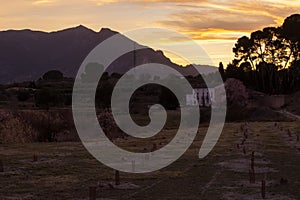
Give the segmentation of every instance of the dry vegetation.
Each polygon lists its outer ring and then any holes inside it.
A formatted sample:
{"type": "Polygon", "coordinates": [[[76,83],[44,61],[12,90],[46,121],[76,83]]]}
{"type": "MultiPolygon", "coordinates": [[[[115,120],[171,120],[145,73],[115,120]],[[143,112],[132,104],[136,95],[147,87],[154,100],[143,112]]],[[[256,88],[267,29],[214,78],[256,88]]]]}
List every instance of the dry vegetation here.
{"type": "Polygon", "coordinates": [[[42,110],[0,110],[0,143],[19,143],[38,142],[55,141],[59,140],[64,134],[68,134],[69,140],[74,140],[78,137],[76,137],[75,129],[73,123],[71,111],[66,109],[66,110],[61,109],[61,110],[50,111],[42,110]],[[73,132],[73,134],[70,133],[73,132]]]}
{"type": "MultiPolygon", "coordinates": [[[[3,144],[0,148],[0,156],[4,166],[4,172],[0,173],[0,199],[89,199],[89,186],[95,186],[97,191],[97,197],[102,199],[243,199],[261,199],[261,181],[266,180],[266,199],[300,199],[300,193],[298,189],[300,169],[298,165],[300,161],[299,143],[297,141],[297,134],[300,134],[300,128],[299,121],[275,123],[271,122],[256,122],[250,123],[246,126],[247,132],[240,128],[245,123],[228,123],[216,147],[205,159],[199,160],[197,156],[206,127],[199,128],[199,133],[195,141],[188,151],[177,161],[168,167],[156,172],[140,175],[120,173],[121,186],[114,186],[114,171],[106,167],[90,156],[80,143],[44,143],[22,144],[3,144]],[[252,152],[254,152],[255,183],[249,183],[249,171],[252,152]]],[[[166,130],[161,135],[156,137],[146,147],[150,149],[154,142],[158,149],[174,135],[174,130],[166,130]]],[[[117,145],[126,146],[134,151],[140,148],[138,140],[127,140],[119,138],[114,141],[117,145]]]]}

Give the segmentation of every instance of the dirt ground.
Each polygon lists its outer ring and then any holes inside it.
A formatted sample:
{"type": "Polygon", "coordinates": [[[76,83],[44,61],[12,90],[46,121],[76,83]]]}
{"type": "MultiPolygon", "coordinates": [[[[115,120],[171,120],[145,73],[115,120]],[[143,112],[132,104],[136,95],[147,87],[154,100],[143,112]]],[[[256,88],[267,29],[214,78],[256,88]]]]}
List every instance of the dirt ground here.
{"type": "MultiPolygon", "coordinates": [[[[120,185],[116,186],[114,183],[115,171],[103,165],[91,156],[80,143],[45,143],[23,144],[9,144],[0,146],[0,157],[4,167],[4,172],[0,172],[0,199],[79,199],[89,199],[89,187],[96,187],[97,199],[219,199],[238,200],[262,199],[262,180],[266,181],[265,199],[276,199],[280,200],[291,199],[300,199],[300,166],[300,143],[297,139],[297,134],[300,134],[300,124],[298,120],[293,122],[265,122],[239,123],[230,123],[226,124],[221,137],[213,151],[206,158],[199,160],[198,154],[206,127],[200,127],[198,135],[193,144],[181,158],[169,166],[156,172],[138,175],[134,174],[120,173],[120,185]],[[252,154],[254,155],[254,165],[255,183],[249,183],[249,172],[252,154]]],[[[151,148],[154,142],[161,147],[174,135],[174,131],[168,130],[154,140],[142,146],[135,140],[127,141],[119,138],[115,143],[121,146],[126,146],[130,149],[135,150],[151,148]]]]}

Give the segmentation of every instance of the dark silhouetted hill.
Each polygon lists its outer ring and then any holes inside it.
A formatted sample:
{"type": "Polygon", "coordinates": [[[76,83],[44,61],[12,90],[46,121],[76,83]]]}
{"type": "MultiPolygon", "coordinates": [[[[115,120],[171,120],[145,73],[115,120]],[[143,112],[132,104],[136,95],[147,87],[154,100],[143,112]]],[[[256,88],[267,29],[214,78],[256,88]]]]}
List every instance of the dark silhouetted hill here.
{"type": "MultiPolygon", "coordinates": [[[[44,73],[50,70],[59,70],[66,76],[71,77],[75,76],[80,65],[89,52],[101,42],[118,33],[106,28],[102,28],[98,33],[81,25],[80,26],[50,33],[38,31],[24,30],[10,30],[0,32],[0,83],[8,83],[32,80],[36,80],[41,77],[44,73]]],[[[196,71],[191,67],[182,68],[182,67],[172,62],[160,51],[155,51],[151,48],[147,48],[136,52],[136,65],[152,62],[168,65],[178,70],[185,75],[195,75],[196,71]]],[[[133,53],[128,53],[117,60],[109,67],[108,72],[124,73],[133,67],[133,53]]]]}

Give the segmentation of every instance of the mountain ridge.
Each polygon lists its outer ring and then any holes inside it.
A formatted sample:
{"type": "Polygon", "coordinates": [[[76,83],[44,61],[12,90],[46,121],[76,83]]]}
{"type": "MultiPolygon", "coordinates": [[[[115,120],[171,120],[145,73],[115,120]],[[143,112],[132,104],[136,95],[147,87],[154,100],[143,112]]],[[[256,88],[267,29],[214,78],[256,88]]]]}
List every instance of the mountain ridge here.
{"type": "MultiPolygon", "coordinates": [[[[17,82],[38,80],[45,72],[52,70],[59,70],[63,72],[65,76],[74,77],[81,64],[90,51],[96,47],[100,43],[110,37],[119,33],[108,28],[102,28],[97,32],[82,25],[75,27],[49,32],[26,29],[20,30],[12,30],[0,31],[0,83],[3,84],[17,82]]],[[[149,47],[144,48],[146,49],[136,51],[136,61],[133,61],[133,51],[122,56],[117,60],[112,63],[108,70],[109,73],[125,73],[133,67],[133,63],[139,65],[151,62],[163,64],[174,68],[184,75],[196,75],[196,70],[191,67],[183,67],[173,62],[159,50],[156,51],[149,47]]],[[[129,41],[133,41],[125,36],[129,41]]]]}

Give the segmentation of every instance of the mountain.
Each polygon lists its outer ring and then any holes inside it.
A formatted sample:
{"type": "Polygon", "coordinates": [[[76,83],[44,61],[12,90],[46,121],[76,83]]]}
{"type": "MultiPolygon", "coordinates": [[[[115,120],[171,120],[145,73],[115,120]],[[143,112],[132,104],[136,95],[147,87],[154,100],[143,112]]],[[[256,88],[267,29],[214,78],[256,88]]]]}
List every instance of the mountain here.
{"type": "MultiPolygon", "coordinates": [[[[118,33],[107,28],[102,28],[98,33],[81,25],[80,26],[50,33],[46,32],[27,30],[10,30],[0,32],[0,84],[32,80],[36,80],[42,76],[47,71],[56,69],[62,71],[66,77],[74,77],[81,64],[90,51],[103,41],[118,33]]],[[[150,48],[136,51],[135,57],[133,52],[126,54],[122,56],[111,64],[108,69],[108,73],[124,73],[133,67],[133,62],[137,65],[153,62],[167,65],[176,69],[184,75],[195,75],[196,71],[192,66],[183,67],[174,63],[164,55],[162,51],[156,51],[150,48]],[[136,61],[134,62],[134,56],[136,61]]]]}

